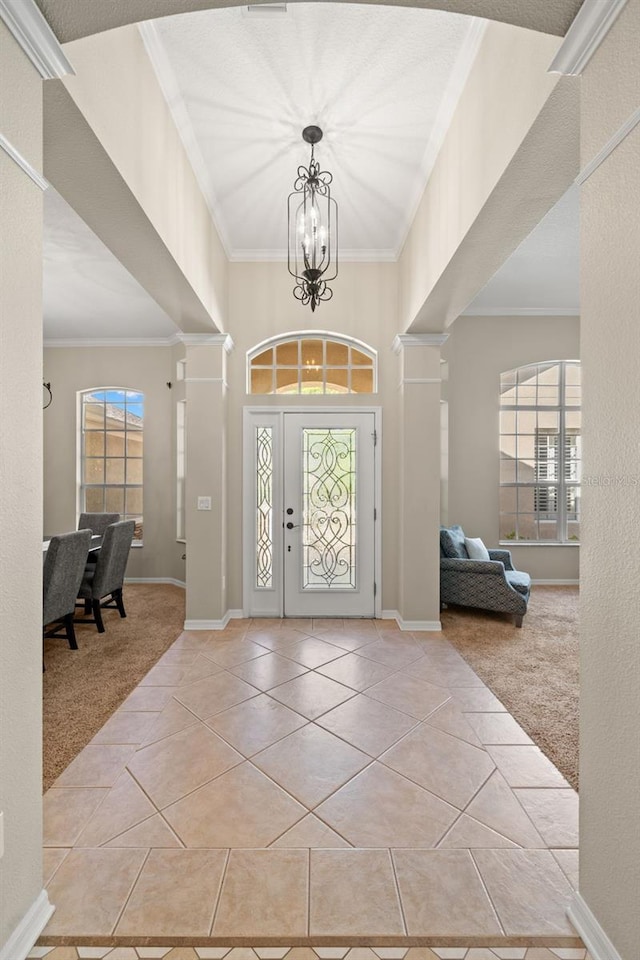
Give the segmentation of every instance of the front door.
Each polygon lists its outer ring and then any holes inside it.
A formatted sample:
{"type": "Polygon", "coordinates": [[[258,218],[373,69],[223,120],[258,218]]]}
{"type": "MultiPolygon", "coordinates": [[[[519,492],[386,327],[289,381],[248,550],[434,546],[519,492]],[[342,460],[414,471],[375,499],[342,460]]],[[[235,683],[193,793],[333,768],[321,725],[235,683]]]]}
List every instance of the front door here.
{"type": "Polygon", "coordinates": [[[351,414],[285,414],[284,451],[284,615],[291,617],[374,617],[374,415],[370,413],[351,414]]]}
{"type": "Polygon", "coordinates": [[[248,411],[245,438],[245,610],[248,615],[300,617],[375,617],[375,454],[376,424],[374,412],[301,413],[248,411]]]}

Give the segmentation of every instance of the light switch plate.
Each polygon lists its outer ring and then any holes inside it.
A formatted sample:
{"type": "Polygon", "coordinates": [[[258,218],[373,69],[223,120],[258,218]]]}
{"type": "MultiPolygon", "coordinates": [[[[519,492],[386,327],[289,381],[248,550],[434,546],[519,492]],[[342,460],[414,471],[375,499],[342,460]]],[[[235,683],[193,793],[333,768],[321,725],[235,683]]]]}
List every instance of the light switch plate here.
{"type": "Polygon", "coordinates": [[[200,511],[210,511],[212,507],[211,497],[203,496],[198,496],[197,501],[197,509],[200,511]]]}

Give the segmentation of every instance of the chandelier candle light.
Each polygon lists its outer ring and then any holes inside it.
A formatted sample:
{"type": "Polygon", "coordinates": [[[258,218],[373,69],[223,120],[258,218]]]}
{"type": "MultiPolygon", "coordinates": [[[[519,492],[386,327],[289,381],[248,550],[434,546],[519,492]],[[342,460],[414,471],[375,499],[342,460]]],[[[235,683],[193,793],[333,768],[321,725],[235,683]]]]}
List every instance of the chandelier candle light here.
{"type": "Polygon", "coordinates": [[[309,166],[299,165],[293,191],[288,197],[288,270],[297,281],[293,295],[305,305],[310,304],[312,312],[320,302],[330,300],[334,293],[327,283],[338,275],[337,216],[337,205],[330,192],[332,174],[327,171],[322,171],[314,156],[314,146],[323,138],[323,131],[317,126],[308,126],[302,132],[303,140],[311,145],[311,154],[309,166]]]}

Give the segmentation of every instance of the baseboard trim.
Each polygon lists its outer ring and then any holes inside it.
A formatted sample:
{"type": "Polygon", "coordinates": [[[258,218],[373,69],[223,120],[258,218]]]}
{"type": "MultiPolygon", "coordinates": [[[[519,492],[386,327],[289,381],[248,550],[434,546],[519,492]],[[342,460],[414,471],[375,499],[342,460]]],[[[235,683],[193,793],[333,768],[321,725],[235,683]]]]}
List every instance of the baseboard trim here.
{"type": "Polygon", "coordinates": [[[622,960],[620,955],[579,892],[576,892],[572,903],[567,911],[569,919],[578,932],[593,960],[622,960]]]}
{"type": "Polygon", "coordinates": [[[397,624],[402,631],[419,632],[440,632],[442,628],[440,621],[416,620],[414,621],[404,620],[397,610],[382,610],[381,617],[384,620],[395,620],[397,624]]]}
{"type": "Polygon", "coordinates": [[[54,912],[55,908],[49,901],[47,891],[43,889],[13,932],[0,952],[0,960],[25,960],[54,912]]]}
{"type": "Polygon", "coordinates": [[[189,619],[185,620],[183,629],[186,631],[212,631],[223,630],[228,624],[230,620],[244,618],[243,610],[239,609],[230,609],[225,614],[222,619],[216,620],[203,620],[189,619]]]}
{"type": "Polygon", "coordinates": [[[580,586],[580,579],[531,579],[532,586],[538,585],[561,586],[580,586]]]}
{"type": "Polygon", "coordinates": [[[126,577],[124,582],[134,584],[170,584],[185,589],[186,587],[186,582],[173,578],[146,578],[126,577]]]}

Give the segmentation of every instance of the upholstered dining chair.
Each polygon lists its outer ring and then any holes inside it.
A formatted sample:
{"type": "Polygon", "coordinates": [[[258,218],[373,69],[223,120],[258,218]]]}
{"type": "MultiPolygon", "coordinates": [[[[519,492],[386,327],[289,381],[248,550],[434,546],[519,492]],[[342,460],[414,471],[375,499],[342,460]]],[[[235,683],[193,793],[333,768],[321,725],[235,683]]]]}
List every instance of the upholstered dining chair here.
{"type": "Polygon", "coordinates": [[[78,530],[83,529],[90,529],[95,536],[103,536],[106,529],[109,525],[120,521],[121,518],[119,513],[99,513],[85,512],[80,514],[78,525],[78,530]]]}
{"type": "Polygon", "coordinates": [[[77,594],[78,598],[85,601],[85,611],[89,613],[88,606],[93,613],[93,619],[78,620],[75,622],[95,622],[99,633],[105,632],[101,609],[105,607],[117,607],[121,617],[126,617],[122,594],[125,571],[135,528],[135,520],[125,520],[108,525],[104,533],[101,548],[98,554],[95,566],[86,566],[77,594]]]}
{"type": "Polygon", "coordinates": [[[56,637],[62,635],[60,631],[64,629],[70,648],[76,651],[77,645],[73,623],[76,598],[84,574],[88,551],[91,539],[91,529],[85,529],[53,537],[48,545],[43,571],[43,629],[52,624],[52,629],[44,632],[44,637],[56,637]]]}

